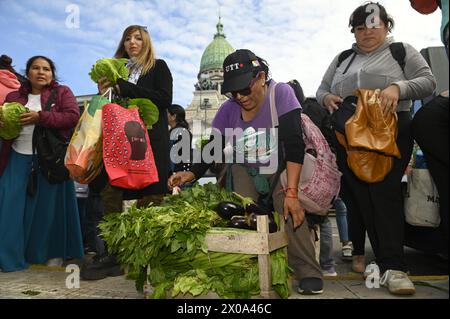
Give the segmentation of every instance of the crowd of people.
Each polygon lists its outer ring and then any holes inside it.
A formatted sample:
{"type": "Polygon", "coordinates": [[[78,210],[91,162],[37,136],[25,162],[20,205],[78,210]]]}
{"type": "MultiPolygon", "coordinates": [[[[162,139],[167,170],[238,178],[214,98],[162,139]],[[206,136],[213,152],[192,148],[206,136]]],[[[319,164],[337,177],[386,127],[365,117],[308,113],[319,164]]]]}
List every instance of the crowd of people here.
{"type": "MultiPolygon", "coordinates": [[[[382,181],[370,184],[358,178],[348,166],[346,150],[331,132],[329,142],[337,156],[337,162],[342,175],[340,196],[334,201],[343,259],[351,261],[353,272],[362,273],[366,271],[365,240],[367,232],[381,276],[381,282],[393,294],[411,295],[416,291],[414,285],[408,277],[403,252],[405,222],[401,181],[411,156],[414,138],[423,150],[431,173],[440,192],[448,194],[448,174],[448,152],[441,145],[448,145],[448,92],[438,96],[412,119],[410,111],[413,102],[432,95],[436,86],[436,81],[425,59],[411,44],[400,42],[405,54],[402,62],[393,56],[392,45],[396,42],[389,35],[394,29],[394,20],[381,4],[371,2],[357,7],[350,16],[349,27],[356,40],[348,54],[344,58],[339,51],[325,72],[313,103],[326,119],[341,108],[357,89],[380,89],[381,108],[384,114],[395,113],[397,120],[396,142],[402,157],[393,159],[393,167],[382,181]],[[375,6],[376,20],[369,19],[375,6]]],[[[300,117],[312,99],[306,99],[297,81],[282,83],[272,79],[268,62],[248,49],[239,49],[224,59],[222,94],[229,96],[214,117],[210,142],[221,136],[224,157],[230,147],[245,158],[243,163],[234,162],[226,165],[227,189],[258,202],[261,197],[272,197],[274,210],[283,217],[288,238],[288,262],[299,282],[298,291],[302,294],[319,294],[323,292],[323,276],[336,276],[335,263],[332,256],[332,227],[327,217],[314,220],[298,200],[298,189],[305,157],[305,144],[300,117]],[[276,139],[275,145],[265,145],[263,154],[259,154],[260,146],[256,142],[253,150],[241,150],[243,143],[263,128],[268,140],[276,139]],[[315,258],[316,225],[321,229],[320,259],[315,258]],[[278,172],[285,168],[287,175],[287,186],[282,188],[278,172]],[[238,129],[241,134],[234,139],[227,135],[228,129],[238,129]],[[265,170],[270,163],[277,163],[273,171],[265,170]],[[278,136],[270,135],[274,127],[278,128],[278,136]],[[258,153],[256,161],[249,154],[258,153]]],[[[19,102],[30,110],[20,116],[21,132],[15,140],[0,140],[0,269],[7,272],[26,269],[31,262],[58,265],[70,258],[83,259],[84,247],[73,181],[52,184],[41,174],[37,174],[37,193],[27,193],[33,172],[37,167],[33,144],[33,131],[36,126],[54,129],[65,140],[69,139],[80,117],[76,100],[70,88],[57,82],[55,63],[46,56],[34,56],[28,60],[24,78],[14,71],[11,58],[3,55],[0,59],[0,102],[19,102]],[[52,109],[44,110],[49,102],[52,109]]],[[[216,163],[203,160],[193,164],[191,147],[186,161],[175,162],[170,150],[185,138],[192,139],[183,106],[172,104],[172,76],[166,61],[156,58],[150,35],[146,27],[131,24],[124,32],[113,57],[128,59],[129,77],[112,86],[105,77],[98,81],[98,93],[103,94],[111,87],[115,96],[121,98],[149,98],[159,109],[159,119],[148,132],[158,174],[159,181],[139,190],[130,190],[111,185],[105,169],[89,185],[88,207],[101,207],[99,215],[123,212],[123,200],[137,199],[137,206],[158,205],[174,187],[185,187],[199,179],[216,163]]],[[[81,277],[89,281],[124,274],[116,257],[105,247],[97,250],[94,258],[82,266],[81,277]]],[[[442,38],[448,53],[448,0],[438,1],[444,12],[442,38]]],[[[448,198],[441,196],[442,229],[448,238],[448,198]]],[[[94,221],[89,237],[92,243],[100,238],[94,221]]]]}

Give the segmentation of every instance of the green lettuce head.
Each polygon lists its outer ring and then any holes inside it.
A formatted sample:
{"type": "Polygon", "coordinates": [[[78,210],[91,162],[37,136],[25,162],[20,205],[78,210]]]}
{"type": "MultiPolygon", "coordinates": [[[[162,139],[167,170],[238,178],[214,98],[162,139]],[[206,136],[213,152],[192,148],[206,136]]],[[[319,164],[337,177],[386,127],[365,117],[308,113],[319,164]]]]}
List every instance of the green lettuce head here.
{"type": "Polygon", "coordinates": [[[21,104],[16,102],[6,103],[0,107],[0,121],[4,124],[0,129],[0,138],[7,140],[15,139],[20,133],[22,127],[19,120],[22,113],[28,112],[28,109],[21,104]]]}
{"type": "Polygon", "coordinates": [[[159,117],[159,110],[155,104],[151,100],[144,98],[137,98],[128,100],[128,108],[130,109],[138,107],[140,117],[141,117],[145,124],[147,129],[150,130],[154,124],[158,121],[159,117]]]}
{"type": "Polygon", "coordinates": [[[127,80],[129,75],[129,72],[126,66],[128,59],[124,58],[119,59],[111,58],[104,58],[96,61],[95,66],[94,64],[89,74],[89,75],[96,84],[103,76],[107,78],[111,85],[115,85],[120,77],[121,78],[127,80]]]}

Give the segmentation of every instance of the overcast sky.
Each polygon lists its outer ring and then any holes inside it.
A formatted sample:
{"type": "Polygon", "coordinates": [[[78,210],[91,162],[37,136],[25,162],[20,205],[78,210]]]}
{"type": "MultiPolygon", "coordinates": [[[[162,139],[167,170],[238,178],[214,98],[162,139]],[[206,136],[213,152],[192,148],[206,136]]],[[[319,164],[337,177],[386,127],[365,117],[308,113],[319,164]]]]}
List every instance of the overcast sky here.
{"type": "MultiPolygon", "coordinates": [[[[348,19],[352,11],[365,1],[355,0],[161,0],[137,1],[85,0],[74,1],[60,0],[0,0],[0,53],[12,56],[17,71],[23,72],[27,59],[34,55],[46,55],[55,61],[61,82],[67,85],[78,95],[96,93],[96,86],[88,76],[88,72],[97,59],[113,55],[125,27],[132,24],[147,25],[150,32],[157,56],[167,61],[174,79],[174,102],[186,106],[190,103],[203,51],[213,39],[220,10],[227,40],[235,49],[248,48],[268,61],[274,80],[287,81],[294,78],[298,79],[304,88],[306,95],[314,95],[325,71],[334,56],[352,45],[354,38],[348,27],[348,19]]],[[[427,16],[419,14],[410,7],[409,0],[380,0],[397,23],[392,34],[396,40],[410,43],[418,50],[431,46],[441,46],[439,31],[441,15],[439,10],[427,16]]]]}

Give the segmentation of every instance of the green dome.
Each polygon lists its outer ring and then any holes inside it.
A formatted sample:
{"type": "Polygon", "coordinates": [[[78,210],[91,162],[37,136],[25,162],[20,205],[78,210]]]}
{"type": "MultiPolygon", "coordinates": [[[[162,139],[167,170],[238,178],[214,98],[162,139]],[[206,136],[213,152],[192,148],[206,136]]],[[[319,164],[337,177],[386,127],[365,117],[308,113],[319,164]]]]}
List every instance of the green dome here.
{"type": "Polygon", "coordinates": [[[216,27],[218,32],[214,36],[214,40],[208,45],[203,54],[201,59],[200,70],[199,74],[205,71],[213,69],[222,69],[224,59],[231,53],[235,51],[233,47],[229,44],[223,31],[223,26],[219,17],[219,21],[216,27]]]}

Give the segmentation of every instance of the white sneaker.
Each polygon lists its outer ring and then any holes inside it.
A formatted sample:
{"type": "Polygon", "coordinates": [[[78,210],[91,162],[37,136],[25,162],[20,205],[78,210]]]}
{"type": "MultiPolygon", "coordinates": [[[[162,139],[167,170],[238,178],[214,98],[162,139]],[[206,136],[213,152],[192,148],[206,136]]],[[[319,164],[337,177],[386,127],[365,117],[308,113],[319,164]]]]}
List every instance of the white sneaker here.
{"type": "Polygon", "coordinates": [[[342,260],[346,261],[350,261],[352,260],[352,256],[353,248],[351,242],[350,242],[347,244],[342,246],[342,260]]]}
{"type": "Polygon", "coordinates": [[[395,270],[387,270],[383,275],[380,281],[380,285],[387,287],[390,293],[400,295],[411,295],[415,293],[415,289],[414,285],[406,273],[401,271],[395,270]]]}
{"type": "Polygon", "coordinates": [[[335,270],[331,269],[332,270],[324,270],[322,271],[323,277],[337,277],[338,274],[337,273],[335,270]]]}
{"type": "Polygon", "coordinates": [[[50,267],[61,267],[63,264],[63,259],[61,258],[52,258],[47,261],[46,265],[50,267]]]}

